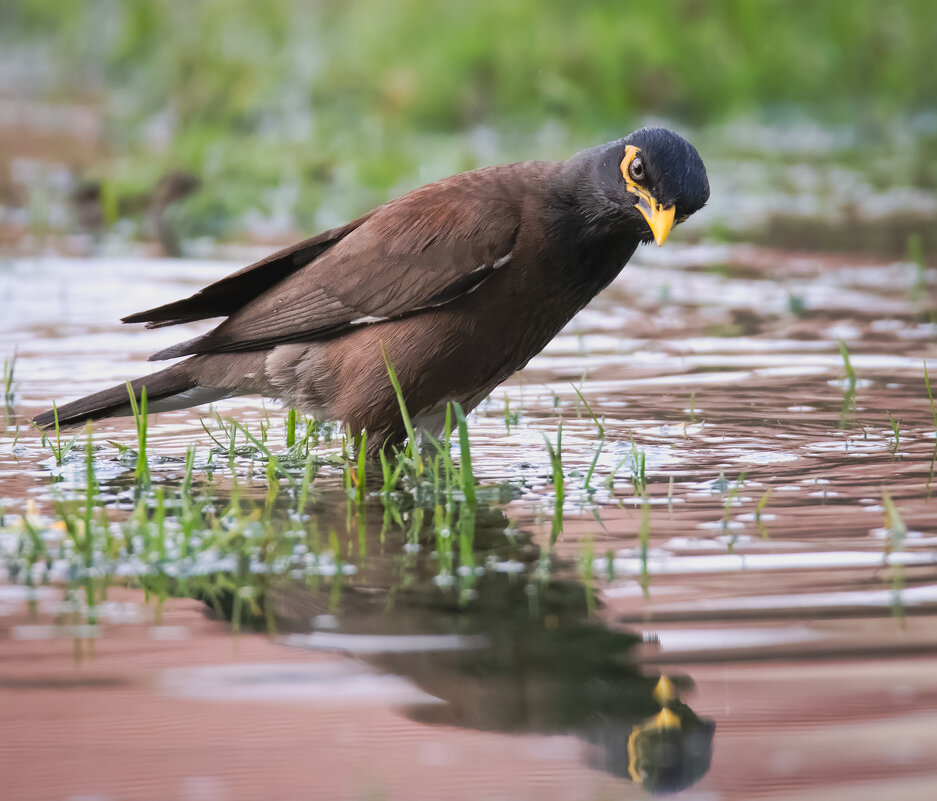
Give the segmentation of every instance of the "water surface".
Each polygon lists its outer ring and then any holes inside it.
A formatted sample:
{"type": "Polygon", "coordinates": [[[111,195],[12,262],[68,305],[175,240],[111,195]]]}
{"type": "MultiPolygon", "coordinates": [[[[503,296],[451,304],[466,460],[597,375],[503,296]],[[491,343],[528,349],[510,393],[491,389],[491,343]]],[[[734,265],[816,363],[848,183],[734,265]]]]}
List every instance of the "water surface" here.
{"type": "MultiPolygon", "coordinates": [[[[55,398],[63,401],[146,372],[146,355],[202,330],[197,326],[149,331],[119,325],[120,316],[183,296],[240,265],[214,262],[43,258],[0,263],[0,354],[16,354],[15,396],[1,441],[0,696],[6,724],[0,743],[7,791],[15,798],[500,798],[635,799],[666,791],[687,799],[929,798],[937,775],[937,517],[931,491],[936,426],[924,379],[925,359],[937,378],[934,274],[909,263],[829,252],[787,252],[749,245],[682,245],[676,240],[660,251],[646,249],[549,347],[470,416],[471,458],[481,489],[473,518],[457,496],[450,530],[442,531],[431,496],[413,490],[382,499],[380,469],[369,465],[364,504],[349,504],[339,434],[323,442],[304,517],[295,515],[297,488],[281,476],[273,494],[265,457],[248,447],[231,459],[202,430],[206,409],[161,414],[149,421],[150,468],[173,521],[189,446],[196,445],[192,495],[237,534],[239,551],[217,543],[153,555],[138,541],[134,558],[117,546],[84,556],[58,547],[69,535],[61,510],[86,489],[86,453],[78,449],[60,464],[25,421],[55,398]],[[24,543],[33,529],[49,547],[50,558],[24,571],[24,543]],[[546,440],[556,447],[560,420],[565,497],[559,504],[546,440]],[[89,576],[112,586],[87,607],[89,576]]],[[[111,420],[94,426],[97,496],[115,533],[134,519],[134,459],[116,446],[137,447],[133,420],[111,420]]],[[[285,411],[246,397],[216,407],[258,434],[269,416],[268,448],[285,455],[285,411]]]]}

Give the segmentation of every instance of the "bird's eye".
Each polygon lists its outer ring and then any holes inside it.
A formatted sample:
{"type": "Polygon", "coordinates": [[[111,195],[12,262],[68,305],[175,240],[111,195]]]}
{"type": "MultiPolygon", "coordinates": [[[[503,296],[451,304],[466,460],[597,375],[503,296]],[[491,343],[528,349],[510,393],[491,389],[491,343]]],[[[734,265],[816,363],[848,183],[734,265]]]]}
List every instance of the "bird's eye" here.
{"type": "Polygon", "coordinates": [[[645,170],[643,160],[637,155],[631,162],[629,166],[629,174],[634,181],[641,182],[645,177],[645,170]]]}

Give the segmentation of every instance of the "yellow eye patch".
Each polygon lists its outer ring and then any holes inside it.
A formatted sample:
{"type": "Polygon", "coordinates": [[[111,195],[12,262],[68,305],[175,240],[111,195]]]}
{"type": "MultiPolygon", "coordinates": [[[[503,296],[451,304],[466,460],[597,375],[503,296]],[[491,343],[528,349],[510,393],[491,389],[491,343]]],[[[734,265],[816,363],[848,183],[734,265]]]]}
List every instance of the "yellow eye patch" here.
{"type": "Polygon", "coordinates": [[[640,148],[629,144],[626,148],[624,157],[620,164],[620,171],[627,184],[634,185],[634,183],[630,177],[629,170],[631,163],[640,151],[640,148]]]}
{"type": "Polygon", "coordinates": [[[658,246],[662,245],[666,239],[674,223],[675,205],[665,209],[652,195],[649,191],[632,180],[629,173],[629,169],[636,156],[641,152],[639,147],[628,145],[620,165],[620,170],[625,181],[627,191],[635,195],[637,199],[635,205],[646,220],[658,246]]]}

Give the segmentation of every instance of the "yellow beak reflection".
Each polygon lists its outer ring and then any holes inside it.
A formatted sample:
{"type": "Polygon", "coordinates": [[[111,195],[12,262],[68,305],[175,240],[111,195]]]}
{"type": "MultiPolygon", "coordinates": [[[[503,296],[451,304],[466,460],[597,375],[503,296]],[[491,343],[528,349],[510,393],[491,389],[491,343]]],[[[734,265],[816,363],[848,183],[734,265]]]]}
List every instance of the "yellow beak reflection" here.
{"type": "Polygon", "coordinates": [[[680,700],[675,688],[668,676],[662,674],[652,693],[653,698],[663,707],[675,700],[680,700]]]}
{"type": "Polygon", "coordinates": [[[639,193],[636,205],[638,209],[647,221],[657,245],[662,246],[667,238],[673,226],[675,211],[675,205],[665,209],[653,197],[646,193],[639,193]]]}

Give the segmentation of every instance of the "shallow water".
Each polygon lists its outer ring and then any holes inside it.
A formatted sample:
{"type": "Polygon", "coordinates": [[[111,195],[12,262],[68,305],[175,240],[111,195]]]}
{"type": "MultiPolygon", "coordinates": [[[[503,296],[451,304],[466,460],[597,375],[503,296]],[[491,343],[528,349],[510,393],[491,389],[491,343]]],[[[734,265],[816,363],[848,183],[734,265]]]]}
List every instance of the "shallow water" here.
{"type": "MultiPolygon", "coordinates": [[[[6,510],[2,532],[0,702],[7,726],[0,740],[6,786],[15,798],[639,798],[669,789],[689,799],[930,798],[937,775],[937,515],[930,491],[936,427],[924,380],[924,360],[937,384],[936,276],[907,263],[736,245],[681,246],[676,240],[662,250],[647,250],[526,369],[494,393],[469,420],[474,477],[483,485],[468,552],[455,543],[450,569],[429,509],[404,493],[400,522],[387,522],[378,473],[369,472],[365,504],[347,504],[337,439],[319,446],[327,457],[311,485],[307,519],[290,517],[293,488],[271,497],[264,460],[211,454],[200,410],[167,413],[150,420],[149,447],[154,483],[172,498],[183,480],[186,447],[196,444],[194,491],[219,510],[234,498],[258,544],[235,558],[213,548],[202,563],[170,550],[158,564],[178,576],[217,574],[232,578],[243,633],[232,635],[233,595],[220,591],[214,616],[202,599],[165,598],[147,564],[104,552],[89,557],[90,570],[114,574],[106,601],[84,606],[85,578],[65,553],[32,568],[46,586],[23,587],[24,513],[51,547],[65,536],[56,503],[84,492],[86,467],[83,450],[59,465],[24,420],[48,406],[148,371],[146,355],[200,330],[121,328],[120,316],[182,296],[239,265],[207,262],[38,259],[0,263],[0,355],[16,354],[15,399],[0,446],[0,502],[6,510]],[[565,490],[560,528],[546,439],[556,444],[560,419],[565,490]],[[840,340],[856,375],[847,376],[840,340]]],[[[133,465],[111,442],[136,447],[132,420],[97,424],[93,465],[113,525],[133,513],[133,465]]],[[[266,412],[259,400],[246,398],[218,407],[258,432],[266,412]]],[[[284,452],[284,412],[270,406],[269,449],[284,452]]]]}

